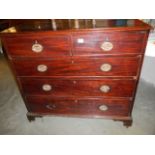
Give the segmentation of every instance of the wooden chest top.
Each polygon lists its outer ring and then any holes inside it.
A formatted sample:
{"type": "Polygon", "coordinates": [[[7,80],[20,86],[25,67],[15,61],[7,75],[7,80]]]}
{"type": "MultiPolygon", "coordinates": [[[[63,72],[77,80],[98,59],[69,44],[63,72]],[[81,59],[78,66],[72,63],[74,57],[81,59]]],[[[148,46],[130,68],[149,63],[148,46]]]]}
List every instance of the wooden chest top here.
{"type": "Polygon", "coordinates": [[[73,32],[82,31],[97,30],[95,31],[102,30],[107,31],[112,30],[121,31],[128,30],[149,30],[151,27],[143,22],[139,20],[133,19],[116,19],[112,20],[102,19],[81,19],[77,20],[73,19],[55,19],[57,20],[51,19],[41,19],[43,20],[35,19],[31,19],[25,20],[26,19],[22,20],[8,20],[9,25],[6,29],[1,32],[4,33],[15,33],[32,32],[49,31],[47,32],[52,31],[56,33],[61,31],[62,32],[71,31],[73,32]]]}

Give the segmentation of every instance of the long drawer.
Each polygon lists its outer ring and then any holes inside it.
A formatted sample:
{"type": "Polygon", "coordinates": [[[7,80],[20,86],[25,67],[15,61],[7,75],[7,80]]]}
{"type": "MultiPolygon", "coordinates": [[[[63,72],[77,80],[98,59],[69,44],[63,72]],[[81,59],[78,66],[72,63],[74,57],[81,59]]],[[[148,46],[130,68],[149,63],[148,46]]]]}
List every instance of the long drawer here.
{"type": "Polygon", "coordinates": [[[82,99],[62,98],[55,98],[47,96],[27,96],[26,98],[28,105],[29,108],[29,112],[36,113],[56,114],[81,115],[101,116],[128,116],[131,102],[127,99],[110,99],[96,98],[82,99]]]}
{"type": "Polygon", "coordinates": [[[142,53],[143,51],[143,47],[144,37],[146,32],[144,31],[133,31],[131,32],[104,32],[93,32],[81,33],[73,35],[73,41],[74,55],[91,55],[112,54],[118,54],[137,53],[142,53]]]}
{"type": "Polygon", "coordinates": [[[70,80],[60,79],[54,80],[46,78],[20,78],[20,81],[22,85],[24,93],[28,95],[43,95],[62,96],[94,96],[123,97],[132,97],[133,93],[134,93],[136,81],[134,80],[111,79],[105,79],[91,80],[87,79],[73,80],[75,79],[70,80]]]}
{"type": "Polygon", "coordinates": [[[48,57],[46,58],[52,57],[68,56],[70,55],[70,51],[71,45],[69,37],[66,35],[46,35],[40,36],[43,34],[37,33],[35,35],[25,34],[26,35],[19,34],[15,36],[14,35],[7,37],[7,36],[3,38],[3,41],[6,47],[8,54],[13,57],[48,57]]]}
{"type": "Polygon", "coordinates": [[[14,67],[18,76],[136,76],[140,65],[141,59],[140,55],[136,57],[113,57],[93,58],[82,58],[78,59],[74,58],[73,60],[69,59],[57,60],[48,60],[50,59],[44,60],[13,60],[14,67]]]}

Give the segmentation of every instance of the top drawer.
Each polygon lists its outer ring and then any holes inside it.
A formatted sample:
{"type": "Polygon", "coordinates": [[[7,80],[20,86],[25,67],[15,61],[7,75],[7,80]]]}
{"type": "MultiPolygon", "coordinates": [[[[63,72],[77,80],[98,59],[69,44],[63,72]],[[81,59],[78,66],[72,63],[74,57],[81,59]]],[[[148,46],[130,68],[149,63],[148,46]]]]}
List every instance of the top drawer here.
{"type": "Polygon", "coordinates": [[[73,40],[74,54],[77,55],[90,55],[94,54],[98,55],[103,54],[118,54],[137,53],[141,53],[143,52],[142,47],[144,42],[145,34],[148,32],[144,31],[133,31],[131,32],[94,32],[82,33],[74,34],[73,36],[73,40]]]}
{"type": "Polygon", "coordinates": [[[44,36],[37,33],[36,35],[27,35],[29,34],[21,35],[19,34],[15,36],[12,36],[6,37],[3,39],[4,45],[7,50],[8,54],[12,56],[13,57],[50,57],[65,56],[70,55],[70,41],[69,36],[63,35],[44,35],[44,36]]]}

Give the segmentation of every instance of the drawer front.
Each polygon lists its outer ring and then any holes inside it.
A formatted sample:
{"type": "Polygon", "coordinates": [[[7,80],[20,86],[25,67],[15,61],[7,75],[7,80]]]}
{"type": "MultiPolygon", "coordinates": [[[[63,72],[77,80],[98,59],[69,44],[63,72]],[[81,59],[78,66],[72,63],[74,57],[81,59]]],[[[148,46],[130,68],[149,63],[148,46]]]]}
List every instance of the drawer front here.
{"type": "Polygon", "coordinates": [[[25,94],[34,95],[44,95],[63,96],[101,96],[126,97],[131,97],[133,94],[135,87],[136,80],[123,80],[117,79],[109,80],[111,79],[93,80],[87,80],[89,79],[83,80],[55,80],[47,79],[29,78],[20,78],[25,94]]]}
{"type": "Polygon", "coordinates": [[[61,98],[55,99],[51,97],[42,96],[44,97],[36,96],[30,96],[26,98],[26,99],[28,103],[29,111],[34,113],[38,113],[57,114],[66,114],[77,115],[104,116],[128,116],[129,114],[130,105],[130,101],[126,99],[102,99],[98,98],[92,99],[74,99],[74,100],[69,98],[65,99],[59,99],[61,98]]]}
{"type": "Polygon", "coordinates": [[[75,55],[79,55],[102,54],[118,54],[137,53],[141,53],[143,52],[142,48],[144,40],[145,33],[141,33],[141,31],[137,31],[135,32],[119,32],[105,33],[101,32],[97,33],[98,32],[90,33],[92,32],[88,33],[75,34],[73,37],[73,44],[74,49],[73,54],[75,55]]]}
{"type": "Polygon", "coordinates": [[[69,60],[71,59],[57,60],[14,60],[13,63],[18,76],[135,76],[137,75],[137,71],[139,67],[141,60],[140,56],[138,57],[117,57],[105,58],[107,57],[102,58],[86,59],[81,58],[79,59],[69,60]]]}
{"type": "Polygon", "coordinates": [[[5,37],[4,40],[3,40],[6,46],[8,53],[13,57],[46,57],[63,56],[70,55],[70,41],[68,36],[61,35],[57,36],[46,35],[44,36],[39,36],[40,34],[36,35],[21,35],[5,37]]]}

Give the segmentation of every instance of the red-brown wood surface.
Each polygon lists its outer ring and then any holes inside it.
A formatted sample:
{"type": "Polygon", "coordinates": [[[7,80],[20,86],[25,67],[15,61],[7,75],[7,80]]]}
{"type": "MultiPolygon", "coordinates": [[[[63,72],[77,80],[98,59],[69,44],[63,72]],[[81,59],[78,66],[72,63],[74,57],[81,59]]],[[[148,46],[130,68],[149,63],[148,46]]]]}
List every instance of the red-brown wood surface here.
{"type": "Polygon", "coordinates": [[[129,105],[131,101],[130,101],[127,99],[104,99],[100,98],[82,99],[74,99],[74,100],[71,98],[55,98],[47,96],[27,96],[26,99],[29,105],[29,112],[36,113],[41,113],[56,114],[81,115],[79,114],[86,115],[107,115],[114,116],[112,115],[123,116],[128,116],[129,112],[129,105]],[[98,108],[102,105],[108,106],[106,111],[102,111],[98,108]]]}
{"type": "Polygon", "coordinates": [[[98,96],[125,97],[132,97],[135,86],[136,81],[134,80],[123,80],[117,79],[109,80],[111,79],[93,80],[84,79],[76,80],[56,80],[41,78],[21,78],[21,83],[23,87],[25,94],[34,95],[45,95],[60,96],[58,97],[65,96],[98,96]],[[100,87],[104,85],[108,85],[110,87],[110,91],[107,93],[102,92],[100,91],[100,87]],[[53,88],[49,91],[44,91],[42,88],[44,84],[47,84],[51,86],[53,88]]]}
{"type": "Polygon", "coordinates": [[[75,20],[56,20],[56,30],[53,26],[53,20],[39,20],[17,21],[19,20],[10,22],[18,25],[12,25],[14,29],[13,33],[8,29],[5,34],[0,34],[2,40],[2,44],[10,61],[11,67],[14,72],[23,97],[29,112],[36,115],[57,115],[95,117],[107,118],[122,120],[131,120],[131,114],[137,86],[148,36],[150,26],[138,20],[96,20],[96,24],[94,25],[92,20],[79,20],[79,27],[75,28],[75,20]],[[36,41],[43,46],[43,51],[39,53],[32,52],[32,46],[35,42],[36,41]],[[100,48],[103,42],[111,42],[113,46],[112,50],[106,51],[100,48]],[[112,68],[111,70],[107,72],[101,71],[101,64],[111,64],[112,68]],[[37,71],[37,66],[42,64],[47,66],[47,71],[41,73],[37,71]],[[42,87],[44,84],[49,84],[53,88],[49,91],[43,91],[42,87]],[[101,91],[100,88],[104,85],[109,86],[110,91],[106,93],[101,91]],[[105,104],[109,110],[102,112],[98,107],[105,104]]]}
{"type": "Polygon", "coordinates": [[[70,49],[71,45],[70,38],[66,35],[42,35],[40,38],[40,34],[32,35],[31,34],[25,35],[20,34],[20,35],[11,36],[7,37],[4,37],[3,41],[6,46],[5,48],[7,49],[9,55],[10,55],[13,57],[57,57],[70,55],[70,49]],[[33,43],[34,45],[36,41],[43,46],[43,51],[39,53],[34,52],[32,49],[33,43]]]}
{"type": "Polygon", "coordinates": [[[131,57],[123,57],[119,56],[121,57],[106,57],[100,58],[102,57],[90,58],[73,58],[72,60],[68,58],[61,60],[48,60],[50,59],[40,60],[13,60],[14,67],[16,71],[18,76],[135,76],[137,75],[137,71],[139,67],[141,60],[141,56],[131,57]],[[111,70],[107,71],[102,71],[100,67],[104,64],[110,64],[111,66],[111,70]],[[43,72],[38,71],[37,67],[40,65],[44,65],[47,66],[47,70],[43,72]]]}
{"type": "Polygon", "coordinates": [[[144,37],[147,32],[143,31],[127,32],[111,32],[113,33],[100,32],[96,33],[92,31],[93,32],[89,32],[78,34],[75,33],[74,37],[73,35],[73,45],[74,53],[72,54],[79,55],[84,55],[101,54],[99,55],[106,54],[118,54],[137,53],[141,53],[143,52],[142,47],[144,39],[144,37]],[[109,51],[105,51],[102,49],[101,48],[102,43],[106,42],[105,41],[111,42],[113,44],[113,48],[109,51]],[[78,43],[78,39],[83,39],[83,43],[78,43]]]}

